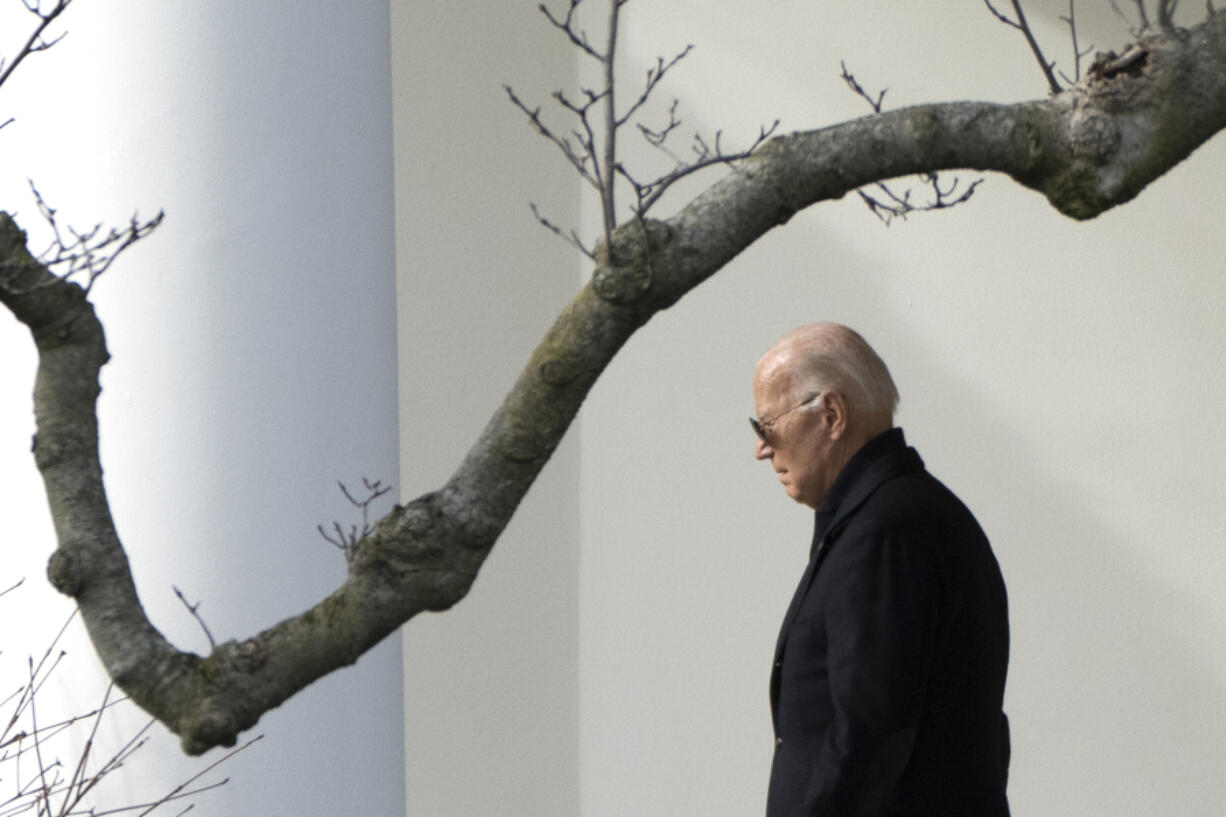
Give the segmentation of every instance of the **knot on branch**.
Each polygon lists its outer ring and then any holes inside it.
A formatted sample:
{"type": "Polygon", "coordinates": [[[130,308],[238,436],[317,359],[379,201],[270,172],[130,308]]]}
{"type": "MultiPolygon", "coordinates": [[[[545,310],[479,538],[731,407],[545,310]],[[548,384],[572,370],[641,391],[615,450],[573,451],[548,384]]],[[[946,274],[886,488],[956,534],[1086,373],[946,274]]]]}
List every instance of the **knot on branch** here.
{"type": "Polygon", "coordinates": [[[41,472],[45,472],[59,462],[64,457],[66,446],[52,435],[41,435],[36,434],[32,437],[31,450],[34,456],[35,463],[41,472]]]}
{"type": "Polygon", "coordinates": [[[1121,74],[1132,77],[1139,77],[1143,72],[1148,62],[1149,51],[1139,44],[1131,44],[1122,55],[1117,56],[1114,51],[1102,52],[1097,53],[1094,61],[1088,71],[1088,75],[1092,80],[1110,80],[1121,74]]]}
{"type": "Polygon", "coordinates": [[[621,305],[633,303],[649,291],[653,282],[652,255],[660,250],[672,237],[672,229],[662,221],[637,219],[618,229],[614,234],[611,244],[598,247],[596,253],[598,267],[593,280],[593,289],[599,297],[608,302],[621,305]]]}
{"type": "Polygon", "coordinates": [[[82,569],[81,565],[61,546],[53,553],[48,562],[47,571],[48,580],[56,590],[68,596],[75,598],[85,587],[88,571],[82,569]]]}
{"type": "Polygon", "coordinates": [[[230,747],[236,745],[238,733],[242,730],[236,727],[232,719],[221,713],[210,711],[192,713],[180,721],[176,730],[180,737],[181,747],[187,755],[197,756],[217,746],[230,747]]]}
{"type": "Polygon", "coordinates": [[[223,646],[227,649],[225,655],[227,662],[238,672],[248,674],[258,671],[267,662],[267,651],[263,643],[254,638],[237,643],[233,642],[223,646]]]}
{"type": "Polygon", "coordinates": [[[581,371],[577,357],[575,354],[560,353],[556,356],[544,362],[539,367],[539,375],[544,382],[552,386],[565,386],[576,378],[581,371]]]}
{"type": "Polygon", "coordinates": [[[514,463],[531,463],[548,456],[548,451],[540,439],[536,428],[530,423],[517,422],[512,424],[501,437],[499,446],[505,458],[514,463]]]}
{"type": "MultiPolygon", "coordinates": [[[[563,387],[575,380],[583,371],[581,356],[576,349],[583,341],[575,337],[573,319],[564,322],[560,320],[548,333],[538,350],[537,372],[543,382],[554,387],[563,387]]],[[[574,317],[570,306],[564,313],[567,317],[574,317]]]]}
{"type": "Polygon", "coordinates": [[[1077,156],[1098,165],[1103,164],[1115,155],[1120,145],[1121,135],[1119,124],[1109,116],[1093,111],[1084,109],[1074,114],[1070,120],[1069,144],[1077,156]]]}

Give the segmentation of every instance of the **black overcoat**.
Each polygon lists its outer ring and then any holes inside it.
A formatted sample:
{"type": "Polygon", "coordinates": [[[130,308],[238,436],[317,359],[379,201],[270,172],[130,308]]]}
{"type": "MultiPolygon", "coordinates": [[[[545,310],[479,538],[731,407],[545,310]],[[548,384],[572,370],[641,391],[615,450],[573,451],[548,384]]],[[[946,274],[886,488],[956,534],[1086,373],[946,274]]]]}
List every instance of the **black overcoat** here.
{"type": "Polygon", "coordinates": [[[1002,708],[1009,640],[1005,589],[998,563],[981,528],[963,502],[926,471],[917,451],[906,446],[901,429],[893,429],[868,442],[843,469],[819,510],[811,557],[781,628],[769,691],[776,739],[766,817],[1004,817],[1009,814],[1005,791],[1009,753],[1008,723],[1002,708]]]}

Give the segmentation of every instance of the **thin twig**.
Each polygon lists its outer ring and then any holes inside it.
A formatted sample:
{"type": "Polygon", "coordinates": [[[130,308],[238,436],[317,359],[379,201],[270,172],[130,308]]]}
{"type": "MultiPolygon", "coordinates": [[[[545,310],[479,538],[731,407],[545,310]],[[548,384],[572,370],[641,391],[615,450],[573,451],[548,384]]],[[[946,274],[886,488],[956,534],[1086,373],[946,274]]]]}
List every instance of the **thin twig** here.
{"type": "Polygon", "coordinates": [[[844,61],[840,61],[841,77],[851,90],[866,101],[874,111],[876,113],[880,114],[882,109],[882,103],[888,88],[884,88],[878,93],[876,97],[871,96],[848,70],[844,61]]]}
{"type": "Polygon", "coordinates": [[[24,581],[24,577],[19,580],[13,585],[1,591],[0,592],[0,597],[2,597],[8,593],[18,588],[23,585],[24,581]]]}
{"type": "MultiPolygon", "coordinates": [[[[39,778],[44,801],[50,798],[50,787],[47,782],[47,767],[42,755],[41,740],[37,723],[37,715],[34,697],[30,696],[29,704],[30,716],[32,727],[36,761],[39,768],[39,778]]],[[[35,673],[34,664],[32,656],[29,661],[29,669],[30,687],[35,688],[35,673]]]]}
{"type": "Polygon", "coordinates": [[[50,24],[70,5],[73,0],[57,0],[55,5],[50,11],[43,13],[40,8],[41,4],[32,5],[29,1],[23,0],[26,9],[39,18],[40,22],[17,54],[7,66],[0,62],[0,87],[8,79],[16,68],[25,58],[31,54],[47,50],[63,39],[67,32],[63,32],[52,40],[48,41],[43,38],[44,33],[50,24]]]}
{"type": "Polygon", "coordinates": [[[620,163],[617,167],[617,172],[630,183],[639,201],[634,213],[641,217],[657,202],[667,189],[680,180],[711,166],[723,164],[730,165],[747,158],[775,133],[780,123],[777,118],[769,127],[762,126],[758,135],[750,146],[744,150],[730,154],[724,153],[719,144],[720,136],[717,131],[714,150],[696,133],[694,150],[697,159],[687,162],[678,161],[679,165],[677,169],[650,182],[643,183],[636,181],[620,163]]]}
{"type": "MultiPolygon", "coordinates": [[[[193,794],[225,784],[228,779],[191,792],[185,792],[186,788],[194,782],[217,767],[262,739],[264,737],[261,733],[237,748],[230,751],[217,760],[186,780],[175,788],[163,798],[150,806],[137,817],[144,817],[155,808],[169,801],[193,794]]],[[[114,812],[98,812],[97,817],[114,812]]]]}
{"type": "Polygon", "coordinates": [[[1106,0],[1115,13],[1129,28],[1130,32],[1135,32],[1135,28],[1132,23],[1120,8],[1116,0],[1106,0]]]}
{"type": "Polygon", "coordinates": [[[1061,73],[1062,77],[1071,85],[1079,81],[1081,77],[1081,70],[1080,66],[1082,58],[1093,52],[1093,43],[1083,51],[1079,47],[1075,17],[1075,0],[1069,0],[1069,11],[1068,16],[1059,18],[1069,26],[1074,58],[1074,75],[1072,79],[1061,73]]]}
{"type": "Polygon", "coordinates": [[[647,142],[658,149],[662,149],[664,143],[672,132],[682,124],[681,120],[677,118],[676,113],[679,102],[675,97],[668,111],[668,122],[660,130],[654,130],[641,123],[635,123],[647,142]]]}
{"type": "Polygon", "coordinates": [[[326,532],[322,525],[317,525],[317,530],[325,540],[339,549],[345,554],[347,561],[352,561],[356,553],[358,543],[376,530],[369,520],[369,508],[374,501],[391,490],[391,486],[385,486],[378,480],[371,481],[363,477],[363,484],[368,493],[361,501],[353,496],[343,482],[338,481],[339,488],[348,501],[361,511],[361,528],[353,524],[347,532],[338,522],[333,522],[335,537],[326,532]]]}
{"type": "Polygon", "coordinates": [[[612,247],[612,233],[616,226],[615,192],[616,142],[618,126],[615,103],[614,82],[615,78],[614,69],[621,0],[612,0],[610,10],[610,18],[608,30],[608,43],[604,61],[606,97],[605,102],[605,125],[603,159],[600,177],[602,181],[601,194],[606,246],[612,247]]]}
{"type": "Polygon", "coordinates": [[[975,180],[956,196],[960,181],[956,176],[947,188],[942,188],[938,174],[932,173],[920,176],[931,189],[933,196],[931,200],[922,204],[913,204],[910,188],[900,195],[896,193],[885,183],[879,182],[875,186],[885,200],[869,194],[862,189],[856,191],[863,202],[875,216],[887,226],[896,218],[906,219],[909,214],[915,212],[924,212],[950,208],[964,203],[970,199],[983,179],[975,180]]]}
{"type": "Polygon", "coordinates": [[[1137,8],[1138,14],[1141,24],[1140,29],[1144,30],[1149,28],[1150,24],[1146,9],[1144,0],[1134,0],[1134,4],[1137,8]]]}
{"type": "Polygon", "coordinates": [[[114,687],[113,683],[109,683],[104,693],[102,703],[98,708],[90,732],[66,789],[59,813],[68,815],[102,777],[95,776],[86,780],[85,772],[103,714],[108,706],[109,697],[114,687]],[[77,797],[71,797],[74,785],[77,789],[77,797]]]}
{"type": "Polygon", "coordinates": [[[666,64],[662,57],[657,57],[656,67],[648,69],[644,89],[638,98],[616,122],[617,127],[624,125],[647,101],[655,87],[664,77],[669,70],[675,66],[691,52],[694,46],[689,44],[666,64]]]}
{"type": "Polygon", "coordinates": [[[1021,31],[1032,51],[1041,68],[1052,94],[1059,94],[1062,90],[1053,72],[1052,63],[1048,62],[1037,42],[1026,19],[1019,0],[1010,0],[1017,18],[1013,20],[995,8],[990,0],[984,0],[986,6],[997,19],[1009,26],[1021,31]]]}
{"type": "MultiPolygon", "coordinates": [[[[512,103],[524,113],[538,133],[546,138],[558,147],[568,161],[580,175],[582,179],[594,187],[599,188],[598,182],[587,167],[587,161],[585,157],[577,152],[567,139],[556,136],[542,121],[540,115],[540,108],[530,108],[518,97],[510,86],[503,85],[512,103]]],[[[569,107],[568,103],[559,91],[555,96],[565,107],[569,107]]]]}
{"type": "Polygon", "coordinates": [[[1174,29],[1173,15],[1178,4],[1178,0],[1159,0],[1157,14],[1159,27],[1166,31],[1170,31],[1174,29]]]}
{"type": "Polygon", "coordinates": [[[543,2],[537,6],[540,11],[548,20],[551,24],[566,34],[571,42],[593,58],[603,61],[604,57],[589,44],[585,32],[575,29],[572,24],[574,14],[576,9],[583,0],[569,0],[569,6],[564,20],[558,20],[543,2]]]}
{"type": "Polygon", "coordinates": [[[134,213],[127,227],[121,230],[113,228],[103,236],[101,223],[84,232],[70,226],[61,228],[57,218],[57,210],[49,205],[31,180],[30,185],[40,214],[48,225],[53,236],[49,245],[37,259],[55,274],[55,278],[48,280],[44,286],[80,275],[84,276],[83,291],[88,294],[96,282],[125,250],[154,231],[161,224],[165,212],[160,212],[153,219],[143,222],[134,213]]]}
{"type": "Polygon", "coordinates": [[[194,605],[189,602],[181,590],[176,586],[172,585],[173,591],[189,612],[196,620],[204,632],[212,650],[216,650],[217,645],[209,629],[198,611],[203,602],[198,602],[194,605]]]}
{"type": "Polygon", "coordinates": [[[534,216],[541,225],[576,248],[590,260],[595,261],[595,253],[585,245],[573,229],[567,233],[540,213],[535,203],[530,202],[529,206],[534,216]]]}

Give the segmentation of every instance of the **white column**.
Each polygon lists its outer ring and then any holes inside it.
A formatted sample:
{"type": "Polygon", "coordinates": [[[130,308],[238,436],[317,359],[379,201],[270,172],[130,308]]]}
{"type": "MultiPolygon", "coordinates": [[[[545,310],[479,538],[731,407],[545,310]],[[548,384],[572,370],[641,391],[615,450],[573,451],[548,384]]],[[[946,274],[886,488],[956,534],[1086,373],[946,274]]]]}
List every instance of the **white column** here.
{"type": "MultiPolygon", "coordinates": [[[[104,370],[100,414],[103,460],[112,507],[143,601],[153,621],[180,647],[208,652],[204,634],[171,591],[174,584],[195,602],[217,641],[246,636],[314,604],[344,578],[344,557],[320,538],[315,525],[358,521],[335,481],[359,487],[363,476],[395,484],[398,473],[391,165],[391,121],[386,2],[144,3],[133,0],[96,0],[73,5],[63,17],[69,37],[21,67],[11,88],[0,89],[0,110],[18,120],[0,133],[0,206],[21,211],[21,223],[33,232],[38,218],[23,179],[32,177],[65,221],[83,226],[166,209],[165,225],[116,264],[94,291],[114,359],[104,370]]],[[[400,641],[394,637],[349,668],[319,682],[264,717],[254,731],[267,737],[221,771],[232,782],[199,800],[205,814],[398,814],[403,809],[400,641]]],[[[7,554],[19,549],[36,617],[56,620],[67,606],[43,585],[41,567],[53,547],[28,452],[32,344],[4,320],[3,456],[7,554]]],[[[202,761],[181,761],[159,726],[155,744],[129,765],[141,797],[168,788],[202,761]]],[[[80,676],[92,675],[94,659],[78,644],[72,657],[80,676]]]]}

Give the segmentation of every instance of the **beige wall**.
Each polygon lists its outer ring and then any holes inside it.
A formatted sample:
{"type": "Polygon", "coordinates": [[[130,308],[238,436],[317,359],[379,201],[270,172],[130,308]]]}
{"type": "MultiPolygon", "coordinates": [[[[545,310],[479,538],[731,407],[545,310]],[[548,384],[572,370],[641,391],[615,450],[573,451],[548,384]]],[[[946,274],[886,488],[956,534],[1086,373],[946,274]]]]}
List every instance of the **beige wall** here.
{"type": "MultiPolygon", "coordinates": [[[[392,3],[395,117],[400,348],[401,487],[406,498],[437,487],[448,477],[497,405],[536,342],[576,288],[577,265],[566,245],[543,238],[527,206],[529,196],[564,221],[572,218],[578,192],[568,174],[546,153],[510,107],[502,82],[540,93],[575,71],[568,50],[540,34],[530,3],[429,1],[392,3]]],[[[443,615],[420,617],[404,629],[407,814],[434,817],[484,814],[523,815],[575,814],[578,810],[577,565],[577,449],[568,439],[525,501],[465,601],[443,615]]]]}
{"type": "MultiPolygon", "coordinates": [[[[933,470],[970,504],[993,539],[1010,589],[1014,645],[1007,704],[1016,732],[1011,795],[1016,814],[1211,814],[1224,800],[1226,689],[1223,505],[1226,388],[1218,375],[1226,339],[1221,186],[1226,147],[1216,140],[1129,205],[1084,225],[1071,222],[1004,178],[988,177],[969,206],[882,227],[854,197],[814,208],[763,240],[633,339],[594,390],[573,433],[496,550],[469,598],[448,614],[405,628],[409,814],[539,813],[756,815],[762,808],[770,747],[766,684],[773,637],[803,562],[811,516],[790,503],[751,453],[749,377],[754,361],[776,337],[796,324],[827,318],[860,328],[891,366],[903,394],[900,421],[933,470]]],[[[573,256],[526,214],[529,199],[549,205],[564,222],[579,185],[501,97],[504,80],[542,101],[554,87],[569,87],[574,64],[526,0],[492,12],[478,3],[394,3],[404,485],[410,494],[439,484],[462,454],[556,310],[577,285],[573,256]]],[[[889,87],[887,106],[960,98],[1010,101],[1043,96],[1046,87],[1021,39],[977,7],[886,2],[756,3],[640,2],[626,7],[626,77],[637,79],[655,57],[697,44],[667,90],[681,97],[685,127],[742,141],[778,116],[787,130],[825,125],[867,112],[838,80],[840,58],[868,88],[889,87]]],[[[1069,63],[1063,3],[1034,3],[1030,13],[1052,57],[1069,63]]],[[[1082,42],[1119,50],[1128,34],[1112,15],[1083,10],[1082,42]]]]}

